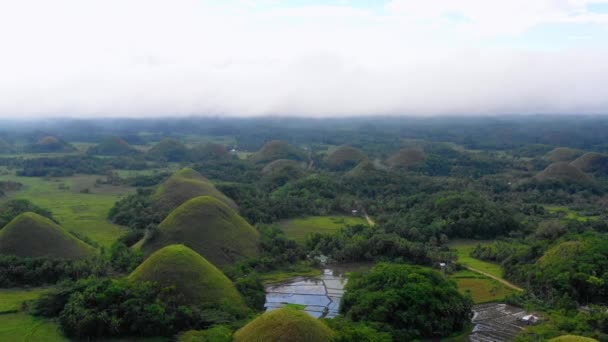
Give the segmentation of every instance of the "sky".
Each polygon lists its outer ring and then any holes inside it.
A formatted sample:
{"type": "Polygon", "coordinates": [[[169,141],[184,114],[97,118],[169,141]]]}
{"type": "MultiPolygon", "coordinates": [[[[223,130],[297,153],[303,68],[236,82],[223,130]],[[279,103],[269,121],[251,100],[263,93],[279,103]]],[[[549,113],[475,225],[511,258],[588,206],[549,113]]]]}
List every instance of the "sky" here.
{"type": "Polygon", "coordinates": [[[608,0],[226,0],[0,0],[0,118],[69,116],[78,117],[138,117],[208,115],[247,116],[280,115],[315,116],[418,115],[608,114],[608,0]]]}

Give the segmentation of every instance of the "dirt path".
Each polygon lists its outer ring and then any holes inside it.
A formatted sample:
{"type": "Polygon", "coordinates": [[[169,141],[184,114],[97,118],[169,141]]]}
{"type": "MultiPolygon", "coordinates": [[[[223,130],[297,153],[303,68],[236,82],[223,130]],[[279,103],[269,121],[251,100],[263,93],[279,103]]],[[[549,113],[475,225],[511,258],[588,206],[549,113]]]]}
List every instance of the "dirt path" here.
{"type": "Polygon", "coordinates": [[[374,226],[375,224],[375,223],[367,213],[364,213],[364,216],[366,220],[370,226],[374,226]]]}
{"type": "Polygon", "coordinates": [[[525,291],[523,289],[503,279],[490,274],[474,268],[470,267],[466,265],[462,265],[462,266],[471,271],[475,272],[493,279],[498,281],[506,286],[511,288],[517,291],[521,292],[525,291]]]}

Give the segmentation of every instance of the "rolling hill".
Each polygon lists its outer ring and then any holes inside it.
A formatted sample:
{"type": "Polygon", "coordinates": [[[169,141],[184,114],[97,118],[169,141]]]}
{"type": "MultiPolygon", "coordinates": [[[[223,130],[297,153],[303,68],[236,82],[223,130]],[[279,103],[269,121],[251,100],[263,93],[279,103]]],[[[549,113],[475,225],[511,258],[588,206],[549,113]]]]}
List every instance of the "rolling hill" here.
{"type": "Polygon", "coordinates": [[[330,169],[337,170],[346,170],[351,169],[362,161],[368,159],[363,152],[357,149],[346,145],[344,145],[337,148],[333,151],[329,153],[325,159],[325,162],[330,169]]]}
{"type": "Polygon", "coordinates": [[[192,160],[196,161],[203,160],[224,160],[231,159],[232,156],[225,146],[220,144],[212,143],[208,143],[194,147],[191,151],[192,160]]]}
{"type": "Polygon", "coordinates": [[[68,153],[77,151],[78,150],[71,145],[57,137],[53,136],[45,136],[40,139],[34,144],[30,145],[26,147],[26,151],[34,153],[68,153]]]}
{"type": "Polygon", "coordinates": [[[399,151],[394,155],[390,157],[387,161],[388,166],[393,169],[407,169],[413,166],[418,165],[424,162],[425,158],[424,152],[418,149],[410,148],[404,148],[399,151]]]}
{"type": "Polygon", "coordinates": [[[128,142],[121,138],[116,136],[114,136],[105,140],[101,143],[88,149],[88,154],[111,156],[130,156],[140,154],[140,151],[131,146],[128,142]]]}
{"type": "Polygon", "coordinates": [[[212,196],[237,211],[239,207],[229,198],[221,192],[207,179],[199,173],[190,168],[185,168],[173,174],[173,175],[160,185],[152,197],[156,207],[160,210],[171,211],[190,199],[201,196],[212,196]]]}
{"type": "Polygon", "coordinates": [[[546,159],[552,162],[572,161],[584,153],[582,151],[575,149],[564,147],[558,147],[549,152],[545,155],[545,159],[546,159]]]}
{"type": "Polygon", "coordinates": [[[261,171],[263,175],[269,175],[287,170],[291,172],[299,173],[303,173],[303,169],[302,164],[293,160],[284,159],[280,159],[271,162],[264,167],[261,171]]]}
{"type": "Polygon", "coordinates": [[[205,307],[225,305],[243,313],[247,310],[245,303],[233,284],[221,271],[203,257],[184,245],[169,245],[155,252],[134,270],[128,277],[129,281],[142,282],[147,281],[159,283],[163,287],[174,286],[179,298],[179,302],[185,304],[194,304],[205,307]]]}
{"type": "Polygon", "coordinates": [[[608,155],[603,154],[595,152],[589,152],[579,157],[570,164],[576,167],[585,172],[594,173],[600,175],[604,175],[608,174],[608,155]]]}
{"type": "Polygon", "coordinates": [[[0,254],[9,255],[15,255],[21,257],[47,257],[67,259],[77,259],[94,254],[94,249],[69,233],[49,219],[32,212],[26,212],[16,217],[3,228],[0,232],[0,254]]]}
{"type": "Polygon", "coordinates": [[[535,178],[540,181],[548,181],[553,180],[576,183],[583,182],[587,182],[591,181],[591,177],[576,167],[567,162],[558,162],[552,164],[548,166],[541,172],[536,175],[535,178]]]}
{"type": "Polygon", "coordinates": [[[162,140],[151,148],[146,154],[146,157],[156,160],[164,160],[170,162],[179,162],[183,161],[188,160],[190,156],[189,154],[190,152],[186,146],[180,142],[174,139],[168,138],[162,140]]]}
{"type": "Polygon", "coordinates": [[[168,217],[160,224],[155,235],[143,241],[141,248],[147,255],[165,246],[173,244],[183,244],[191,248],[215,265],[220,267],[248,257],[256,256],[259,237],[259,233],[232,209],[222,202],[211,196],[201,196],[189,200],[170,213],[168,217]]]}
{"type": "Polygon", "coordinates": [[[291,145],[284,141],[274,140],[265,144],[259,151],[255,153],[251,156],[251,160],[255,163],[263,163],[272,161],[280,159],[286,159],[299,161],[303,161],[307,159],[306,154],[301,150],[291,145]]]}
{"type": "Polygon", "coordinates": [[[270,342],[319,342],[330,341],[333,334],[332,330],[320,321],[314,318],[303,311],[293,308],[287,307],[266,312],[249,323],[239,330],[234,335],[234,342],[257,342],[261,341],[270,342]]]}

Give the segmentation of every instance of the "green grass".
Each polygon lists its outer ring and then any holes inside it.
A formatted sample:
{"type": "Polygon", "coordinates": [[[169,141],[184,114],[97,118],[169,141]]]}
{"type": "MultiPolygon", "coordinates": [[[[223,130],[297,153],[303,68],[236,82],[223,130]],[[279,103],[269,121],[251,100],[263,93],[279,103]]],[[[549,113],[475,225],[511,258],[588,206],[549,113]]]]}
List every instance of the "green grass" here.
{"type": "Polygon", "coordinates": [[[281,221],[278,224],[288,237],[293,239],[299,243],[303,243],[308,235],[312,233],[332,233],[348,225],[353,225],[362,224],[367,225],[367,221],[363,217],[343,216],[312,216],[308,217],[281,221]]]}
{"type": "Polygon", "coordinates": [[[70,177],[50,179],[31,177],[18,177],[10,174],[9,176],[2,176],[3,180],[17,181],[25,185],[20,191],[10,193],[10,195],[2,200],[18,198],[27,199],[39,206],[51,210],[54,216],[65,230],[75,233],[80,236],[85,236],[102,246],[108,247],[127,231],[123,228],[113,224],[107,220],[108,211],[120,197],[133,192],[133,188],[126,187],[106,186],[95,187],[95,180],[101,176],[89,175],[78,175],[70,177]],[[85,189],[89,189],[91,193],[87,194],[79,192],[85,189]]]}
{"type": "Polygon", "coordinates": [[[21,289],[13,288],[15,289],[0,289],[0,314],[10,312],[15,312],[21,310],[22,304],[23,302],[27,302],[33,300],[37,298],[41,295],[49,291],[49,288],[43,288],[21,289]]]}
{"type": "Polygon", "coordinates": [[[563,215],[563,220],[572,220],[580,222],[587,222],[599,219],[599,216],[585,216],[581,215],[576,211],[572,210],[567,207],[563,206],[545,206],[545,209],[551,214],[558,215],[563,215]]]}
{"type": "Polygon", "coordinates": [[[198,253],[215,265],[220,267],[231,264],[238,260],[256,256],[258,251],[259,232],[228,206],[214,197],[208,196],[201,196],[189,200],[171,212],[167,218],[160,224],[156,236],[152,239],[145,241],[141,247],[145,254],[149,254],[165,246],[173,244],[184,244],[198,253]]]}
{"type": "Polygon", "coordinates": [[[217,199],[233,209],[238,210],[238,206],[229,198],[220,191],[208,180],[199,173],[190,168],[184,168],[175,173],[158,187],[152,198],[156,203],[157,206],[163,210],[172,210],[191,199],[200,196],[211,196],[217,199]]]}
{"type": "Polygon", "coordinates": [[[323,323],[309,315],[303,311],[287,307],[266,312],[249,323],[239,330],[234,335],[234,342],[276,341],[279,336],[289,341],[296,342],[321,342],[330,341],[333,334],[332,330],[323,323]]]}
{"type": "Polygon", "coordinates": [[[460,241],[454,241],[451,245],[450,243],[450,248],[456,251],[458,257],[457,262],[461,264],[481,271],[503,279],[503,272],[499,264],[497,264],[476,259],[470,256],[471,251],[479,244],[483,244],[485,241],[458,240],[460,241]]]}
{"type": "Polygon", "coordinates": [[[25,313],[8,314],[0,315],[0,341],[11,342],[37,342],[41,341],[50,342],[69,341],[61,332],[59,325],[53,321],[46,319],[31,316],[25,313]]]}
{"type": "Polygon", "coordinates": [[[475,304],[485,303],[490,302],[501,301],[510,294],[518,293],[516,291],[495,280],[468,270],[464,270],[455,273],[450,276],[458,285],[459,291],[464,294],[469,290],[475,304]]]}
{"type": "Polygon", "coordinates": [[[203,257],[184,245],[170,245],[155,252],[131,273],[128,280],[140,282],[158,282],[162,287],[175,286],[177,293],[183,296],[184,303],[205,306],[212,304],[218,305],[228,304],[233,308],[245,312],[246,306],[243,300],[230,280],[218,269],[203,257]]]}
{"type": "Polygon", "coordinates": [[[298,277],[316,277],[322,274],[321,270],[313,268],[309,266],[302,266],[295,270],[287,271],[279,271],[268,273],[261,274],[260,277],[261,281],[266,284],[275,283],[281,282],[291,278],[298,277]]]}
{"type": "Polygon", "coordinates": [[[68,233],[61,227],[49,219],[32,212],[26,212],[17,216],[0,231],[0,254],[13,255],[24,257],[51,257],[69,259],[80,259],[91,255],[95,252],[92,247],[68,233]]]}

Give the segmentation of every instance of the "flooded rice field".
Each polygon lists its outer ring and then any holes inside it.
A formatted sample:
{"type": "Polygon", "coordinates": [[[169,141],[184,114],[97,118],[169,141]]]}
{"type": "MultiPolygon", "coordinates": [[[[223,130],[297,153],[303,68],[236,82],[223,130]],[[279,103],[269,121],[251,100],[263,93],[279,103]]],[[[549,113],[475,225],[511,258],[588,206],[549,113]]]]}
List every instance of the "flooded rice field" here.
{"type": "Polygon", "coordinates": [[[528,325],[520,319],[528,314],[523,309],[506,304],[496,303],[489,303],[487,304],[474,305],[473,309],[474,315],[472,319],[474,326],[473,330],[468,339],[474,342],[501,342],[514,341],[516,335],[528,325]]]}
{"type": "Polygon", "coordinates": [[[358,265],[335,265],[329,266],[324,270],[322,275],[315,277],[295,277],[279,283],[270,284],[266,286],[266,300],[265,307],[267,311],[282,307],[288,304],[303,305],[305,311],[314,317],[319,318],[330,318],[334,317],[338,314],[341,299],[344,293],[344,287],[347,282],[347,272],[365,269],[371,267],[368,265],[358,265]]]}

